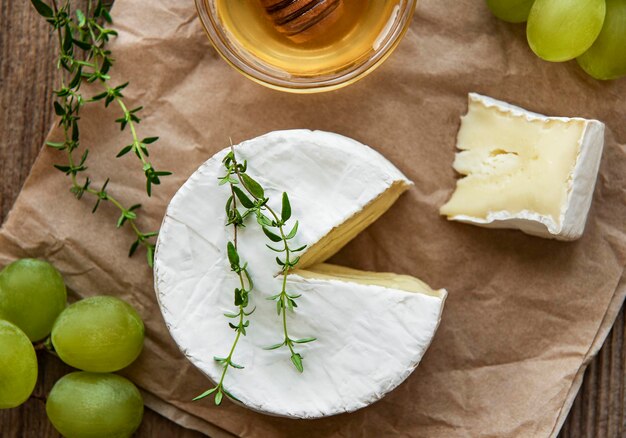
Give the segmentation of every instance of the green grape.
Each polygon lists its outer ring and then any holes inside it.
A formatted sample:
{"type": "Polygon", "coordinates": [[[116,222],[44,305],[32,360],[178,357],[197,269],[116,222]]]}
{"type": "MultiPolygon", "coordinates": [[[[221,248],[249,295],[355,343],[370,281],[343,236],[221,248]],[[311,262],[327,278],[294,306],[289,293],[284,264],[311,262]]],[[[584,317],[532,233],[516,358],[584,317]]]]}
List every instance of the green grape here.
{"type": "Polygon", "coordinates": [[[607,11],[605,21],[602,29],[598,37],[590,49],[580,56],[577,60],[580,66],[590,75],[595,78],[604,80],[615,79],[626,75],[626,0],[606,0],[607,11]]]}
{"type": "Polygon", "coordinates": [[[58,432],[66,438],[123,438],[130,437],[139,426],[143,416],[143,400],[141,394],[132,382],[118,375],[81,372],[73,372],[61,378],[53,387],[46,402],[46,411],[49,419],[58,432]]]}
{"type": "Polygon", "coordinates": [[[16,325],[34,342],[42,339],[49,335],[54,322],[66,305],[66,289],[61,274],[48,262],[32,259],[21,259],[6,266],[0,273],[0,319],[8,320],[16,325]]]}
{"type": "Polygon", "coordinates": [[[495,16],[502,20],[513,23],[521,23],[527,20],[532,6],[535,0],[486,0],[488,7],[495,16]]]}
{"type": "Polygon", "coordinates": [[[8,321],[0,320],[0,409],[12,408],[18,406],[27,400],[31,394],[36,384],[38,371],[36,354],[31,342],[24,332],[8,321]]]}
{"type": "Polygon", "coordinates": [[[82,370],[93,372],[112,372],[124,368],[134,361],[140,353],[143,346],[144,334],[144,324],[135,309],[125,302],[117,298],[108,296],[96,296],[76,302],[65,309],[58,318],[53,327],[51,337],[53,345],[60,358],[69,365],[82,370]]]}
{"type": "Polygon", "coordinates": [[[536,0],[530,12],[527,28],[527,37],[530,47],[540,58],[550,61],[558,62],[573,59],[585,52],[595,41],[602,28],[605,17],[606,7],[605,0],[536,0]]]}

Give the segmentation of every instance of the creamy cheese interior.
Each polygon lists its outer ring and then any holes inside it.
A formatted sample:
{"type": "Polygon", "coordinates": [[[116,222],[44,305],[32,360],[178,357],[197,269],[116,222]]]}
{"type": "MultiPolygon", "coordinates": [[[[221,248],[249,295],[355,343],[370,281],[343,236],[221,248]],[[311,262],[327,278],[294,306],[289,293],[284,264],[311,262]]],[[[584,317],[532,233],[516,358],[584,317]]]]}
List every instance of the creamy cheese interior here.
{"type": "Polygon", "coordinates": [[[582,119],[545,118],[535,115],[516,114],[493,105],[487,105],[482,101],[471,97],[467,114],[462,119],[457,141],[458,152],[454,164],[454,170],[466,176],[457,182],[456,190],[449,201],[440,210],[441,214],[452,217],[461,215],[485,219],[489,213],[504,211],[512,214],[528,211],[551,217],[555,223],[560,224],[562,207],[567,203],[568,187],[579,152],[581,139],[584,133],[585,123],[582,119]]]}
{"type": "Polygon", "coordinates": [[[401,181],[394,183],[385,191],[368,204],[359,212],[348,219],[340,225],[334,228],[320,240],[314,244],[302,255],[298,266],[305,268],[325,261],[337,252],[366,228],[374,222],[391,207],[402,193],[409,189],[410,185],[401,181]]]}
{"type": "Polygon", "coordinates": [[[392,273],[385,273],[364,271],[326,263],[320,263],[305,269],[300,269],[294,270],[294,274],[298,275],[304,278],[333,280],[345,282],[349,282],[368,285],[375,285],[404,291],[424,294],[442,298],[446,295],[442,290],[435,291],[422,281],[411,276],[392,273]]]}

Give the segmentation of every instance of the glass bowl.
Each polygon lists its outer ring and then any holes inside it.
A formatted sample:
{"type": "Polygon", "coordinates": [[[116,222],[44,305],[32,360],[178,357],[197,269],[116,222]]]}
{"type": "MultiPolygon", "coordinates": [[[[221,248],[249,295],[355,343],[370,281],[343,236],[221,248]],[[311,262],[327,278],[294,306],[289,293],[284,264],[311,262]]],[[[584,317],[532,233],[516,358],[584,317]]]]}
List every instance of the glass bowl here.
{"type": "Polygon", "coordinates": [[[334,71],[318,73],[313,72],[309,73],[305,72],[293,73],[279,66],[262,59],[247,49],[239,41],[227,28],[221,20],[217,0],[195,0],[200,19],[211,42],[220,55],[235,69],[250,79],[262,85],[278,90],[296,93],[310,93],[328,91],[344,87],[359,80],[381,65],[394,50],[408,29],[418,0],[398,0],[390,18],[376,38],[375,45],[366,53],[362,53],[334,71]]]}

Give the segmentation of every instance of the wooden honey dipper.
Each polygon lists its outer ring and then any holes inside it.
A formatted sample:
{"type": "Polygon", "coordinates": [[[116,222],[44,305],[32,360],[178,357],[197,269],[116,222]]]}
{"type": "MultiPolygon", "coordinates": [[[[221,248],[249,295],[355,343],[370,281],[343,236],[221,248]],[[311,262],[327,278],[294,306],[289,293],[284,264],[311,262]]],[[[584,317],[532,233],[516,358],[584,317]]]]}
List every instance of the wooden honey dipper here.
{"type": "Polygon", "coordinates": [[[340,17],[343,13],[343,0],[259,0],[271,21],[276,29],[291,40],[298,43],[306,42],[322,34],[332,26],[340,17]]]}

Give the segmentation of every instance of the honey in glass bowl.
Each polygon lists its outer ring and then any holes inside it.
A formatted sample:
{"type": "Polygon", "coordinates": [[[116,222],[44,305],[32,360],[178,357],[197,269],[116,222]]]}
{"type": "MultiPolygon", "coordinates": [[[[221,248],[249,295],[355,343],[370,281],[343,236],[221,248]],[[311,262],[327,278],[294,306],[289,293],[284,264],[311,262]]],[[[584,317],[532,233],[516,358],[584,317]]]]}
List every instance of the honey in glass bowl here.
{"type": "Polygon", "coordinates": [[[250,78],[266,86],[292,92],[314,92],[335,89],[356,81],[377,67],[394,49],[408,28],[417,0],[196,0],[199,15],[210,39],[217,50],[231,65],[250,78]]]}
{"type": "Polygon", "coordinates": [[[341,14],[333,24],[304,42],[295,42],[277,30],[272,22],[267,16],[259,0],[217,0],[217,10],[220,18],[225,27],[247,51],[261,60],[294,75],[303,76],[311,76],[336,72],[368,56],[376,47],[378,38],[397,11],[399,0],[343,0],[343,10],[330,12],[341,14]]]}

